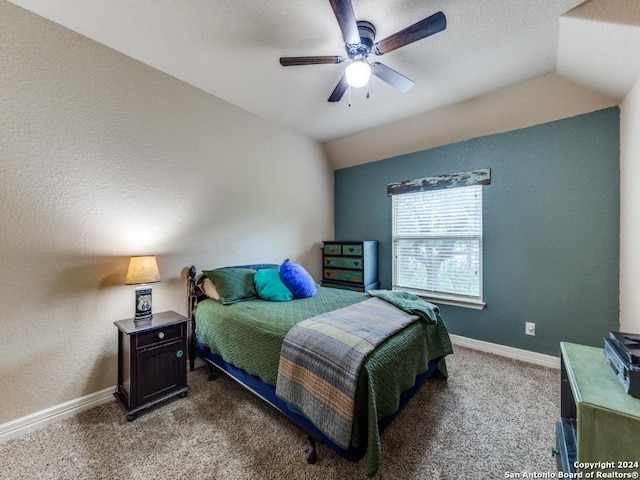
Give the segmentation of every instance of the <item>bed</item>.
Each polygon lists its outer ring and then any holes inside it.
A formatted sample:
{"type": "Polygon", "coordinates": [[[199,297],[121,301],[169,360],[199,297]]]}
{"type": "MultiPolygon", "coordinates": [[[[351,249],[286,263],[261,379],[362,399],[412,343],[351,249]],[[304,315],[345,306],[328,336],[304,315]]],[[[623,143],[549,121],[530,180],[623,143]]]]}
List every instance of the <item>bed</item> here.
{"type": "MultiPolygon", "coordinates": [[[[431,377],[447,378],[445,356],[453,352],[448,334],[435,306],[434,322],[421,321],[409,313],[403,315],[412,317],[407,324],[367,352],[354,382],[353,411],[347,442],[338,440],[333,431],[328,432],[307,410],[282,398],[284,373],[277,374],[284,361],[284,348],[293,333],[301,331],[301,326],[329,316],[339,319],[343,312],[359,309],[366,315],[374,307],[376,312],[385,309],[402,310],[388,303],[394,300],[375,298],[375,294],[329,288],[313,285],[313,295],[275,301],[261,290],[252,294],[248,279],[253,271],[256,282],[266,274],[278,275],[279,269],[288,264],[260,264],[228,267],[199,273],[193,265],[189,272],[189,305],[192,321],[190,344],[190,369],[194,369],[196,357],[202,358],[212,371],[224,372],[307,432],[311,448],[308,463],[316,461],[316,440],[321,442],[347,460],[358,461],[366,455],[366,475],[374,476],[381,462],[380,435],[424,383],[431,377]],[[231,302],[221,302],[218,282],[214,283],[214,293],[209,292],[213,283],[203,284],[210,276],[222,284],[220,274],[232,272],[232,298],[227,296],[228,284],[222,298],[231,302]]],[[[378,291],[383,298],[388,291],[378,291]]]]}

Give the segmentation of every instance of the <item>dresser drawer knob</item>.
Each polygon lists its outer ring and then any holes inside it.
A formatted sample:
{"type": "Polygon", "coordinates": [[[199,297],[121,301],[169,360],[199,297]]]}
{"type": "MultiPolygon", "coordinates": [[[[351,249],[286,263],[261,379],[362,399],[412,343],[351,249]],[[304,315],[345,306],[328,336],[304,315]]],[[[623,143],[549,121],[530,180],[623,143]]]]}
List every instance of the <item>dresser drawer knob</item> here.
{"type": "Polygon", "coordinates": [[[163,339],[165,336],[164,332],[160,331],[162,332],[159,332],[157,336],[158,336],[159,339],[163,339]]]}
{"type": "Polygon", "coordinates": [[[356,267],[359,266],[360,262],[358,261],[354,261],[354,264],[356,267]]]}

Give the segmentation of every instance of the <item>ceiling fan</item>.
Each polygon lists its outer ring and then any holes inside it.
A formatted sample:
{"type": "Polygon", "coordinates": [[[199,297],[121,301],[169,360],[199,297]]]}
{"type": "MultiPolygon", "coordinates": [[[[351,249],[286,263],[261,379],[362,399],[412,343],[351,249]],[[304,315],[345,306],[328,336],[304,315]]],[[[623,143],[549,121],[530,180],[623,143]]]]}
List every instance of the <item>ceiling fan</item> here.
{"type": "Polygon", "coordinates": [[[408,91],[414,84],[412,80],[379,62],[368,63],[368,58],[371,54],[382,55],[419,40],[442,31],[446,28],[446,17],[442,12],[438,12],[374,44],[376,28],[369,21],[356,21],[351,0],[329,0],[345,40],[345,48],[348,58],[346,59],[341,56],[280,57],[280,65],[285,66],[323,64],[336,64],[346,61],[350,62],[328,100],[330,102],[339,102],[350,86],[361,87],[368,83],[371,74],[389,84],[402,92],[408,91]]]}

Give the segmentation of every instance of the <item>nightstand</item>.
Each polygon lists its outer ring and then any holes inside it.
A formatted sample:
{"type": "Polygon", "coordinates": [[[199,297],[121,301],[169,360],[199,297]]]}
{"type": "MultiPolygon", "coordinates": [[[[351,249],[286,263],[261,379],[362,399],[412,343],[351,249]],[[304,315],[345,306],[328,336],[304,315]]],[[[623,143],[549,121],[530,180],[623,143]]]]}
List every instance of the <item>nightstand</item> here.
{"type": "Polygon", "coordinates": [[[118,328],[118,378],[117,389],[114,395],[120,404],[125,408],[127,421],[133,421],[140,411],[175,396],[186,396],[188,388],[186,381],[187,337],[187,324],[190,319],[172,311],[155,313],[151,319],[143,322],[136,321],[132,318],[113,322],[118,328]]]}

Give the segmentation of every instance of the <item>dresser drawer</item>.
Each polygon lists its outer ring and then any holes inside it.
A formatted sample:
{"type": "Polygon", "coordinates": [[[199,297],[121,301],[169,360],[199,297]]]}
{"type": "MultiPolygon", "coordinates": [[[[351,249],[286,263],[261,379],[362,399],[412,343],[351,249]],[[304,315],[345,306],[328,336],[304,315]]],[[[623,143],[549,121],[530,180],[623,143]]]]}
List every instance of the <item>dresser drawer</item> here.
{"type": "Polygon", "coordinates": [[[325,243],[323,249],[324,255],[336,255],[359,256],[363,256],[363,248],[362,244],[357,244],[325,243]]]}
{"type": "Polygon", "coordinates": [[[380,284],[377,282],[367,285],[354,284],[350,284],[337,282],[327,280],[322,282],[322,287],[327,287],[355,291],[364,292],[370,290],[377,290],[380,284]]]}
{"type": "Polygon", "coordinates": [[[342,268],[362,270],[363,268],[363,262],[362,258],[358,257],[334,257],[324,256],[324,266],[327,267],[342,268]]]}
{"type": "Polygon", "coordinates": [[[323,252],[324,250],[324,254],[329,255],[341,255],[342,253],[342,245],[340,244],[330,244],[326,243],[325,242],[323,252]]]}
{"type": "Polygon", "coordinates": [[[137,348],[153,345],[157,343],[166,342],[172,340],[183,338],[183,324],[177,324],[179,325],[168,326],[164,328],[156,329],[146,332],[139,333],[137,336],[137,348]]]}
{"type": "Polygon", "coordinates": [[[363,284],[363,272],[360,270],[344,270],[340,269],[325,268],[323,279],[363,284]]]}
{"type": "Polygon", "coordinates": [[[361,244],[346,244],[342,245],[342,253],[343,255],[354,256],[362,256],[363,252],[361,244]]]}
{"type": "Polygon", "coordinates": [[[366,288],[362,285],[353,284],[353,285],[349,284],[345,284],[334,282],[323,282],[322,285],[324,287],[328,287],[347,290],[364,292],[366,288]]]}

